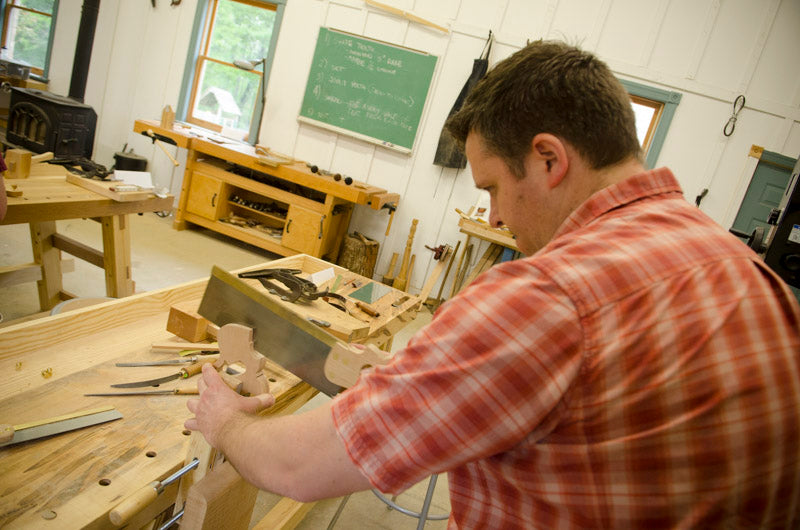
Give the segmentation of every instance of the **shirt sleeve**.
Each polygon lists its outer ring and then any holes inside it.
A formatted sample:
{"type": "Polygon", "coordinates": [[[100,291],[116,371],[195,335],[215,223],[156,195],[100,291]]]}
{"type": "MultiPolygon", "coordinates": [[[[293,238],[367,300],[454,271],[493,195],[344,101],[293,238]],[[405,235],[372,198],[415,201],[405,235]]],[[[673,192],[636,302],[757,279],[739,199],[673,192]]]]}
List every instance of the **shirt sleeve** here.
{"type": "Polygon", "coordinates": [[[380,491],[400,492],[430,475],[458,467],[466,462],[498,455],[531,435],[542,439],[553,426],[565,404],[563,398],[581,367],[582,336],[580,323],[570,299],[527,260],[518,260],[493,267],[436,312],[433,321],[416,335],[389,365],[365,371],[356,385],[333,400],[333,420],[352,460],[380,491]]]}

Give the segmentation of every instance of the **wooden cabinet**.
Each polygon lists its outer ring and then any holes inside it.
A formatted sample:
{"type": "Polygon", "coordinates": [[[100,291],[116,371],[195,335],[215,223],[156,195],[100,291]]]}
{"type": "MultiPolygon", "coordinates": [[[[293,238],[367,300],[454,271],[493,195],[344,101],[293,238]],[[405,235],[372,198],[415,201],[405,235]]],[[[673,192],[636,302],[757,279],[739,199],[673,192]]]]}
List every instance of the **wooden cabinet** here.
{"type": "Polygon", "coordinates": [[[400,196],[356,180],[349,184],[332,176],[314,173],[302,162],[280,163],[257,154],[251,145],[235,143],[221,144],[204,138],[195,131],[180,128],[164,129],[157,122],[138,119],[134,125],[134,132],[154,131],[157,135],[174,140],[177,145],[189,149],[178,207],[175,213],[174,227],[180,230],[193,223],[283,256],[305,254],[335,262],[343,239],[347,232],[353,209],[356,205],[368,206],[377,211],[390,204],[396,207],[400,196]]]}

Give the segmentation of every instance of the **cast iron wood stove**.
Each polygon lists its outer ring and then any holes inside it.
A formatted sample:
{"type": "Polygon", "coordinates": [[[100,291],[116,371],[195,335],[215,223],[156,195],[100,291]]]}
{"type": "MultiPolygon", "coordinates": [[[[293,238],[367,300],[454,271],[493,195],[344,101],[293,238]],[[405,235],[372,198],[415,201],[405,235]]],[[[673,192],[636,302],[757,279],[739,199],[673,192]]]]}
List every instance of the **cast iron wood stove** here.
{"type": "Polygon", "coordinates": [[[37,153],[52,151],[56,157],[80,156],[91,158],[97,119],[97,115],[91,106],[66,97],[35,89],[12,87],[7,134],[7,142],[37,153]]]}

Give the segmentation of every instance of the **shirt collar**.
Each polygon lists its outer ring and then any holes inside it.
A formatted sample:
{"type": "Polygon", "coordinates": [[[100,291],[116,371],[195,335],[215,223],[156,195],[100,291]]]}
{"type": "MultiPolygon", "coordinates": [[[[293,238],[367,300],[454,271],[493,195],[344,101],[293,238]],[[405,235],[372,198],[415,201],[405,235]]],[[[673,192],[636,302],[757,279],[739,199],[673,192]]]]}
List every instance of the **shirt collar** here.
{"type": "Polygon", "coordinates": [[[682,195],[682,191],[677,180],[668,168],[662,167],[633,175],[627,179],[598,191],[578,207],[562,224],[553,236],[553,240],[572,231],[585,226],[598,217],[614,209],[646,197],[651,197],[662,194],[677,193],[682,195]]]}

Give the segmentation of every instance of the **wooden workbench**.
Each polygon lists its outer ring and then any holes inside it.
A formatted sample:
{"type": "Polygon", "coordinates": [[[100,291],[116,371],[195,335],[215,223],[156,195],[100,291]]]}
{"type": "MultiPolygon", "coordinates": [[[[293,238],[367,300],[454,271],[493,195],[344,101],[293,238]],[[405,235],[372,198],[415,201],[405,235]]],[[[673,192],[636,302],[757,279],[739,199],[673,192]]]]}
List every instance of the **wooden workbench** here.
{"type": "Polygon", "coordinates": [[[134,284],[131,273],[130,233],[127,214],[172,210],[174,197],[168,196],[161,198],[151,195],[139,200],[120,202],[68,182],[62,168],[39,163],[38,174],[25,179],[5,179],[6,190],[23,193],[17,197],[8,197],[8,209],[5,217],[0,223],[4,225],[29,223],[35,263],[0,267],[0,287],[22,282],[37,281],[40,306],[43,312],[74,296],[63,291],[60,251],[64,251],[104,269],[107,296],[117,298],[128,296],[134,293],[134,284]],[[57,233],[56,220],[90,218],[101,223],[102,229],[103,251],[99,251],[57,233]]]}
{"type": "Polygon", "coordinates": [[[169,129],[161,127],[157,121],[135,120],[134,132],[155,134],[171,140],[178,146],[188,150],[180,197],[175,214],[174,228],[181,230],[187,227],[187,223],[198,225],[283,256],[306,254],[335,262],[355,206],[363,205],[379,211],[389,203],[396,209],[400,195],[355,179],[312,171],[304,162],[269,155],[266,150],[237,142],[202,136],[199,132],[176,125],[169,129]]]}
{"type": "MultiPolygon", "coordinates": [[[[190,415],[185,406],[186,396],[84,397],[84,393],[109,391],[111,383],[147,379],[176,372],[174,367],[115,368],[114,362],[159,359],[170,355],[151,351],[151,343],[176,339],[165,328],[171,306],[199,304],[206,286],[206,279],[10,326],[0,330],[0,422],[16,424],[111,404],[124,415],[121,420],[0,449],[0,528],[111,528],[108,513],[129,494],[155,480],[164,479],[183,465],[190,438],[182,425],[190,415]]],[[[378,306],[386,308],[383,318],[376,318],[359,342],[380,342],[414,318],[418,300],[393,291],[378,306]]],[[[277,400],[270,413],[294,412],[317,391],[268,361],[270,388],[277,400]]],[[[353,273],[307,256],[297,256],[247,268],[251,270],[267,267],[298,267],[312,273],[333,266],[335,274],[347,274],[350,282],[353,273]]],[[[176,487],[171,487],[131,522],[129,528],[138,528],[172,505],[176,495],[176,487]]],[[[300,514],[310,506],[292,502],[281,504],[280,509],[300,514]]],[[[330,314],[309,305],[298,312],[323,318],[330,314]]],[[[165,383],[160,388],[174,388],[197,383],[191,380],[165,383]]],[[[355,320],[355,328],[361,328],[364,321],[355,320]]]]}

